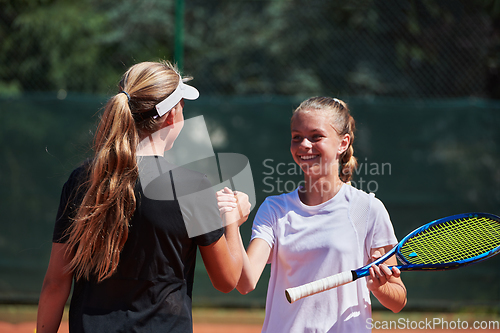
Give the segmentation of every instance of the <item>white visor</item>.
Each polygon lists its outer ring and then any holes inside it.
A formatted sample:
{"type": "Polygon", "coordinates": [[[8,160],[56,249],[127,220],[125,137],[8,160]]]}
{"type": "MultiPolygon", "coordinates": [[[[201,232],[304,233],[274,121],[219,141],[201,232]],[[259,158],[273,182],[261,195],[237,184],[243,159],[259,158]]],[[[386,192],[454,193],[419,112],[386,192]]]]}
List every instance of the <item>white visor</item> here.
{"type": "Polygon", "coordinates": [[[156,105],[156,109],[158,113],[158,116],[162,116],[168,112],[174,107],[183,99],[194,100],[199,97],[199,91],[195,88],[184,83],[181,78],[180,78],[178,87],[170,94],[167,98],[156,105]]]}

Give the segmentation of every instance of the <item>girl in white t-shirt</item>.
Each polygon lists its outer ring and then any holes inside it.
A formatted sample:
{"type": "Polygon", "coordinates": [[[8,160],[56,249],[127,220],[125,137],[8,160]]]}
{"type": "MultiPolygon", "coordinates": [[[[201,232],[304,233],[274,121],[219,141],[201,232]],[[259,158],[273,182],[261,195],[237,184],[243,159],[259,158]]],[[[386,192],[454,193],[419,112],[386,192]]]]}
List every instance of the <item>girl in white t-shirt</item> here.
{"type": "MultiPolygon", "coordinates": [[[[406,303],[406,291],[397,268],[389,269],[388,265],[397,265],[396,257],[392,257],[383,264],[370,268],[370,276],[340,287],[305,298],[290,304],[286,300],[284,290],[338,273],[360,267],[389,251],[397,242],[389,216],[381,201],[366,193],[347,185],[357,165],[352,146],[354,135],[355,123],[346,104],[338,99],[325,97],[314,97],[305,101],[295,110],[291,120],[291,152],[294,160],[301,168],[304,174],[304,184],[293,192],[267,198],[259,209],[254,221],[251,241],[244,257],[244,267],[237,288],[244,295],[254,289],[267,263],[271,263],[271,273],[266,302],[266,315],[262,332],[322,332],[369,332],[371,315],[370,292],[386,307],[394,312],[400,311],[406,303]]],[[[231,210],[235,205],[232,193],[228,188],[218,193],[220,212],[231,210]]]]}

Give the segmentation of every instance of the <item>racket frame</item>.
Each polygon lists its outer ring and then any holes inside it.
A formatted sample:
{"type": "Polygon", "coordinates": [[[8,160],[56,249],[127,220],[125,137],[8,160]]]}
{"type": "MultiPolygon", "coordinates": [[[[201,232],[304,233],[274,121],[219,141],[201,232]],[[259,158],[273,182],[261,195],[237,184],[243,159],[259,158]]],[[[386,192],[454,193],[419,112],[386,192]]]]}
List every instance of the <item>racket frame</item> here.
{"type": "Polygon", "coordinates": [[[496,255],[500,252],[500,245],[489,251],[467,259],[439,264],[411,264],[401,253],[401,249],[408,240],[418,234],[436,225],[445,223],[454,220],[473,217],[485,217],[500,223],[499,217],[488,213],[479,213],[466,213],[445,217],[428,223],[416,229],[403,238],[399,243],[383,256],[371,263],[353,271],[352,271],[354,279],[370,275],[368,269],[373,265],[378,265],[384,262],[391,256],[395,254],[401,265],[390,266],[389,268],[396,267],[401,270],[408,271],[416,271],[433,270],[437,271],[454,269],[465,266],[485,260],[496,255]]]}

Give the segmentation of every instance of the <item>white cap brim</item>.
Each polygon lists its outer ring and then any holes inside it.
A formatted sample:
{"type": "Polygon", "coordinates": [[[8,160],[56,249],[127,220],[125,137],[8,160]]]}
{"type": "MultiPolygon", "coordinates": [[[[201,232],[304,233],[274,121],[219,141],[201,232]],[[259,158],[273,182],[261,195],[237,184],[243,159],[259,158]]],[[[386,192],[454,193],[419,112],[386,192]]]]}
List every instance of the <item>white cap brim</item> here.
{"type": "Polygon", "coordinates": [[[199,91],[195,88],[182,82],[182,80],[179,80],[179,84],[177,88],[164,100],[156,105],[156,109],[160,117],[168,112],[179,103],[182,99],[195,100],[199,97],[199,91]]]}

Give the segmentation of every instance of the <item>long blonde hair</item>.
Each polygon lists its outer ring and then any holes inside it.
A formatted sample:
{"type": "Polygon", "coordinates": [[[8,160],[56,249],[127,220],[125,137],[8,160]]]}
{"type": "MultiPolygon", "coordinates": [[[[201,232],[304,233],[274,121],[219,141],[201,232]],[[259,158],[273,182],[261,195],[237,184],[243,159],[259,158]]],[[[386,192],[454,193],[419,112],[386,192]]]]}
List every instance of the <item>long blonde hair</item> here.
{"type": "Polygon", "coordinates": [[[295,110],[293,114],[311,109],[316,110],[321,110],[327,112],[330,116],[332,123],[332,125],[340,136],[343,136],[348,133],[350,137],[349,147],[341,154],[339,161],[339,178],[344,182],[349,182],[355,169],[357,168],[357,160],[353,155],[353,146],[355,127],[355,122],[346,103],[336,98],[324,97],[311,97],[300,104],[295,110]]]}
{"type": "Polygon", "coordinates": [[[176,68],[168,62],[144,62],[132,66],[123,76],[119,84],[119,93],[109,99],[104,109],[94,140],[95,155],[90,165],[88,181],[84,184],[86,191],[81,204],[78,208],[69,233],[68,250],[72,258],[69,267],[73,272],[76,279],[93,277],[101,281],[111,276],[117,269],[121,251],[128,237],[129,222],[136,208],[136,200],[134,190],[138,177],[136,150],[140,138],[159,129],[163,119],[154,119],[150,115],[153,108],[174,91],[178,84],[180,77],[176,68]]]}

